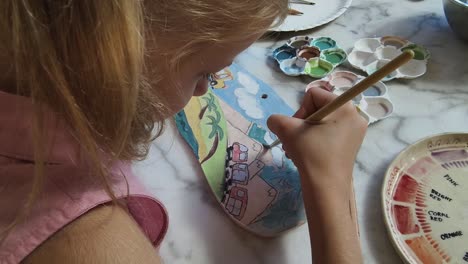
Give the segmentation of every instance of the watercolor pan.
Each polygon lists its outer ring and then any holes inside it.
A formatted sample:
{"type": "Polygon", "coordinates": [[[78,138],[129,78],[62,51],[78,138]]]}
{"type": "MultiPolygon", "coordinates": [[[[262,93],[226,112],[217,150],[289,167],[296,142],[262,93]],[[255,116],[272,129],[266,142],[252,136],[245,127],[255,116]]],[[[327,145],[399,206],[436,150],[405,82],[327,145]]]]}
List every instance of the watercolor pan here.
{"type": "Polygon", "coordinates": [[[272,56],[277,62],[281,71],[285,74],[291,76],[295,76],[304,75],[319,79],[324,77],[331,73],[335,68],[345,62],[347,58],[347,53],[337,45],[336,41],[328,37],[295,36],[289,40],[283,45],[274,50],[272,56]]]}
{"type": "Polygon", "coordinates": [[[406,50],[411,50],[415,52],[415,56],[413,60],[398,69],[394,72],[382,80],[387,81],[397,78],[413,79],[421,76],[425,74],[427,70],[427,64],[430,57],[429,51],[425,48],[402,38],[394,36],[386,36],[379,38],[366,38],[358,40],[354,45],[353,49],[349,55],[348,60],[352,66],[365,72],[369,75],[379,69],[406,50]]]}
{"type": "MultiPolygon", "coordinates": [[[[360,110],[360,114],[367,120],[369,124],[373,123],[390,116],[393,112],[394,106],[388,95],[388,90],[386,86],[383,82],[379,82],[369,88],[360,95],[353,99],[353,103],[360,110]]],[[[339,95],[349,89],[364,78],[364,77],[348,71],[336,71],[328,76],[319,80],[311,82],[306,88],[306,90],[314,88],[321,88],[339,95]]]]}
{"type": "Polygon", "coordinates": [[[403,260],[407,263],[415,264],[426,263],[463,263],[468,262],[468,134],[449,133],[434,136],[424,139],[410,146],[399,154],[389,167],[386,173],[382,190],[383,213],[386,226],[393,244],[403,260]]]}

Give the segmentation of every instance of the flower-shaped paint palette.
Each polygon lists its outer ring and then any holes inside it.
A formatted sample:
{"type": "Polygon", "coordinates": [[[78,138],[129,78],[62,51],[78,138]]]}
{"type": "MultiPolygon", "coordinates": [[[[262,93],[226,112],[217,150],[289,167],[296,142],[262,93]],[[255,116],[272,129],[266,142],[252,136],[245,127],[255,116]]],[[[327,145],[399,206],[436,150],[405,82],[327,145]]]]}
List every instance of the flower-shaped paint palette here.
{"type": "MultiPolygon", "coordinates": [[[[389,116],[393,113],[393,104],[388,95],[388,90],[386,86],[383,82],[379,82],[374,85],[355,98],[353,100],[353,104],[360,110],[360,114],[367,120],[369,124],[376,122],[389,116]]],[[[336,71],[323,79],[312,82],[306,87],[306,90],[317,88],[324,89],[338,95],[340,95],[352,87],[357,83],[364,79],[364,77],[355,74],[351,72],[343,71],[336,71]]]]}
{"type": "Polygon", "coordinates": [[[277,61],[282,72],[290,76],[308,75],[314,78],[322,78],[326,76],[334,70],[334,68],[343,63],[347,59],[347,55],[345,51],[337,46],[336,41],[328,37],[319,37],[315,38],[307,36],[296,36],[287,41],[287,43],[273,51],[273,58],[277,61]]]}
{"type": "Polygon", "coordinates": [[[382,199],[384,218],[392,242],[405,263],[417,264],[430,263],[468,263],[468,134],[449,133],[430,137],[415,143],[399,154],[389,167],[386,173],[382,190],[382,199]]]}
{"type": "Polygon", "coordinates": [[[388,81],[397,78],[413,79],[421,76],[425,74],[427,70],[427,64],[430,57],[430,54],[427,49],[402,38],[393,36],[388,36],[380,38],[366,38],[359,40],[356,42],[352,51],[348,56],[348,60],[351,65],[356,68],[364,71],[369,75],[373,73],[401,54],[406,50],[411,50],[415,53],[415,57],[410,61],[383,79],[383,81],[388,81]]]}

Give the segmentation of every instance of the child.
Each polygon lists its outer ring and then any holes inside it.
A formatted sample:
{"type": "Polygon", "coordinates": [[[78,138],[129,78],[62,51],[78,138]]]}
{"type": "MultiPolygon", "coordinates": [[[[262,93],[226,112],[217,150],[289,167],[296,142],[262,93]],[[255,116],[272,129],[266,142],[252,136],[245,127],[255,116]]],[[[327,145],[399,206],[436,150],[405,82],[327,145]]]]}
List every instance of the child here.
{"type": "MultiPolygon", "coordinates": [[[[287,0],[101,0],[21,0],[2,0],[0,7],[0,263],[160,263],[155,250],[167,231],[168,219],[164,207],[141,187],[130,169],[130,161],[145,158],[150,141],[161,132],[163,121],[182,109],[191,96],[206,93],[207,76],[231,64],[233,58],[256,40],[276,21],[281,21],[287,14],[287,0]]],[[[334,98],[327,92],[314,90],[306,94],[303,106],[294,117],[274,116],[269,119],[269,127],[280,137],[288,154],[300,170],[315,262],[360,262],[360,255],[355,226],[347,210],[353,162],[364,135],[366,124],[349,104],[319,124],[308,124],[301,120],[334,98]]]]}

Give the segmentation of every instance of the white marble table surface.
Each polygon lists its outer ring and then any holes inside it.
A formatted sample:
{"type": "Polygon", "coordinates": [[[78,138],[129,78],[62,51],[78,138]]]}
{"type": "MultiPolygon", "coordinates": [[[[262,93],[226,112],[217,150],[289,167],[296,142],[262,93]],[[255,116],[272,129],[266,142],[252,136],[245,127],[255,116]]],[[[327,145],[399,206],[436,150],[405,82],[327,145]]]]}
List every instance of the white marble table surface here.
{"type": "MultiPolygon", "coordinates": [[[[386,35],[398,35],[428,47],[432,54],[427,74],[416,80],[395,80],[388,83],[391,97],[395,104],[395,112],[393,116],[370,127],[355,166],[355,187],[363,254],[365,263],[402,263],[388,238],[382,215],[380,190],[386,168],[397,154],[410,144],[425,137],[439,133],[468,131],[468,45],[455,38],[445,20],[441,1],[435,0],[414,1],[368,0],[355,0],[349,10],[337,20],[323,27],[302,33],[312,35],[333,37],[344,49],[350,49],[354,41],[364,37],[376,37],[386,35]]],[[[164,135],[155,142],[148,159],[135,165],[135,169],[147,186],[168,208],[170,220],[170,228],[160,251],[165,263],[177,264],[188,263],[295,263],[311,263],[311,257],[307,226],[302,226],[274,239],[262,239],[254,236],[237,227],[225,214],[210,193],[194,157],[173,128],[169,127],[164,135]]],[[[259,41],[237,58],[236,62],[270,85],[293,107],[297,107],[305,86],[310,80],[306,78],[288,77],[281,75],[268,58],[270,51],[295,34],[279,34],[259,41]]]]}

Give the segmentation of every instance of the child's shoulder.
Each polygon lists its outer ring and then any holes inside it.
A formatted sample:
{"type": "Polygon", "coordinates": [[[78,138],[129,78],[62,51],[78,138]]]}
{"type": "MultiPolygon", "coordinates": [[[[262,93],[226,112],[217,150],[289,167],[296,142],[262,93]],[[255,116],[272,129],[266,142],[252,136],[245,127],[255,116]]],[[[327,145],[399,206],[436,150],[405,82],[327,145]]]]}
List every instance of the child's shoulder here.
{"type": "Polygon", "coordinates": [[[31,253],[24,261],[24,263],[136,263],[160,263],[159,258],[153,246],[128,213],[120,207],[111,205],[97,207],[63,228],[31,253]]]}

